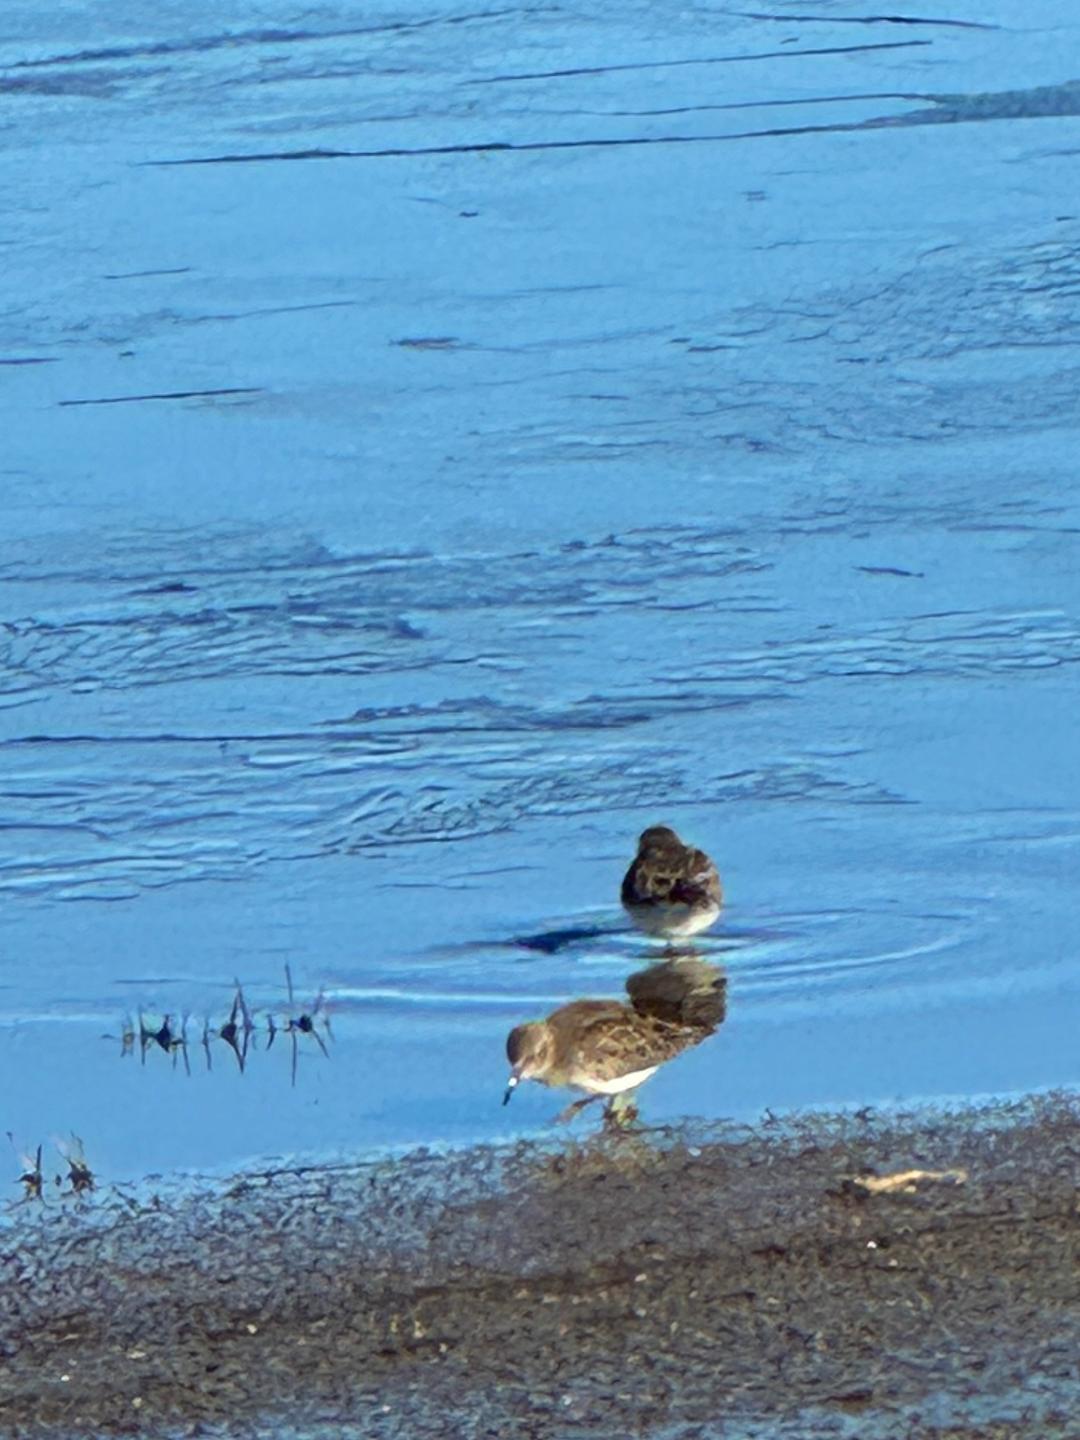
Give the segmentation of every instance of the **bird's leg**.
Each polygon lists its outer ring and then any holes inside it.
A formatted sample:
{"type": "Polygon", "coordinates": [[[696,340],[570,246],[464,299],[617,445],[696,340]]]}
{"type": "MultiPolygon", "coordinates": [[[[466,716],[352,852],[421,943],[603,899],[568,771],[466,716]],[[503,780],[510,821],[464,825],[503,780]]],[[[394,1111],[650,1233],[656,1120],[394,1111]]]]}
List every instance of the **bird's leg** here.
{"type": "Polygon", "coordinates": [[[606,1125],[612,1128],[625,1128],[634,1123],[638,1117],[638,1109],[635,1090],[621,1092],[611,1097],[604,1113],[604,1120],[606,1125]]]}
{"type": "Polygon", "coordinates": [[[698,948],[687,940],[678,941],[670,938],[663,952],[665,960],[676,961],[686,958],[696,958],[699,952],[698,948]]]}
{"type": "Polygon", "coordinates": [[[557,1124],[564,1124],[569,1122],[577,1113],[588,1105],[602,1098],[599,1094],[590,1094],[573,1102],[557,1115],[552,1123],[557,1124]]]}

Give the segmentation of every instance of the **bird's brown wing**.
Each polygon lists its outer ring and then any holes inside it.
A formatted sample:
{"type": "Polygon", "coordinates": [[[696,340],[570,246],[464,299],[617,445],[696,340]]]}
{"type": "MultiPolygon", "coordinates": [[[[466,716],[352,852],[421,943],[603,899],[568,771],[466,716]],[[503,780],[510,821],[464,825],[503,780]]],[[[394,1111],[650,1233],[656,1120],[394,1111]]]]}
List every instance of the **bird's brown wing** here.
{"type": "Polygon", "coordinates": [[[670,898],[672,902],[691,905],[712,904],[722,903],[722,890],[719,875],[715,865],[705,853],[699,850],[692,850],[686,858],[684,865],[672,884],[670,898]]]}
{"type": "Polygon", "coordinates": [[[617,999],[611,998],[585,999],[570,1002],[560,1007],[548,1017],[548,1023],[557,1029],[572,1030],[584,1027],[608,1017],[619,1017],[627,1010],[625,1004],[617,999]]]}
{"type": "Polygon", "coordinates": [[[573,1048],[570,1067],[604,1081],[612,1081],[633,1073],[660,1065],[706,1037],[707,1031],[671,1024],[651,1016],[643,1016],[623,1005],[622,1014],[599,1016],[580,1033],[573,1048]]]}
{"type": "Polygon", "coordinates": [[[697,905],[722,902],[720,880],[715,866],[704,852],[681,846],[652,850],[638,856],[628,869],[622,884],[622,900],[625,905],[663,904],[678,904],[697,905]]]}
{"type": "Polygon", "coordinates": [[[625,873],[621,888],[621,900],[624,905],[631,905],[645,903],[650,898],[647,888],[647,877],[642,873],[644,868],[640,858],[635,858],[625,873]]]}
{"type": "Polygon", "coordinates": [[[622,884],[622,899],[624,904],[631,905],[666,903],[670,901],[672,889],[678,879],[678,867],[669,860],[667,856],[659,857],[652,854],[638,857],[629,868],[622,884]]]}

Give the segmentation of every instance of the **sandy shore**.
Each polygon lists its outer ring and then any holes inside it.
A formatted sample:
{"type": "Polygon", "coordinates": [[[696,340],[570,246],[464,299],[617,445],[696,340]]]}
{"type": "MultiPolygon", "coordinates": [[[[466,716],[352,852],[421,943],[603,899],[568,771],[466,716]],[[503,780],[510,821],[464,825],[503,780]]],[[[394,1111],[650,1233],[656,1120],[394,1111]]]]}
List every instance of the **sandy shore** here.
{"type": "Polygon", "coordinates": [[[99,1191],[89,1203],[20,1204],[0,1229],[0,1426],[5,1435],[622,1436],[1076,1437],[1080,1401],[1080,1101],[1061,1095],[979,1110],[803,1119],[750,1129],[654,1131],[549,1142],[338,1167],[269,1171],[175,1190],[99,1191]]]}

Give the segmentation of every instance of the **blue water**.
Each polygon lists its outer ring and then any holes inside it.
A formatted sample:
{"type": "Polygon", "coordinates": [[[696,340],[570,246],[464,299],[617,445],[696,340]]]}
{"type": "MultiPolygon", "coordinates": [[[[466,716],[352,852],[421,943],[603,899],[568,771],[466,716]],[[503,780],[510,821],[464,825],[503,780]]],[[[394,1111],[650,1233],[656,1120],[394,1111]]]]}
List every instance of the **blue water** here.
{"type": "Polygon", "coordinates": [[[1078,56],[1080,16],[1052,1],[957,0],[935,24],[868,23],[856,4],[776,5],[758,19],[710,5],[532,6],[462,11],[339,3],[300,13],[279,0],[231,17],[200,0],[181,6],[9,5],[0,50],[2,529],[0,569],[0,1124],[22,1149],[76,1132],[102,1178],[238,1165],[253,1157],[492,1139],[545,1126],[564,1099],[527,1086],[502,1110],[505,1031],[571,997],[610,994],[654,951],[621,922],[617,886],[644,824],[670,822],[717,857],[730,903],[704,950],[727,967],[729,1019],[712,1041],[663,1070],[642,1094],[646,1120],[1007,1092],[1076,1082],[1080,966],[1072,933],[1080,818],[1076,733],[1080,639],[1078,56]],[[221,1037],[239,980],[258,1027],[243,1073],[221,1037]],[[187,1028],[188,1050],[122,1053],[121,1033],[143,1023],[187,1028]],[[327,1046],[282,1032],[321,993],[327,1046]],[[556,930],[592,932],[557,946],[520,943],[556,930]]]}

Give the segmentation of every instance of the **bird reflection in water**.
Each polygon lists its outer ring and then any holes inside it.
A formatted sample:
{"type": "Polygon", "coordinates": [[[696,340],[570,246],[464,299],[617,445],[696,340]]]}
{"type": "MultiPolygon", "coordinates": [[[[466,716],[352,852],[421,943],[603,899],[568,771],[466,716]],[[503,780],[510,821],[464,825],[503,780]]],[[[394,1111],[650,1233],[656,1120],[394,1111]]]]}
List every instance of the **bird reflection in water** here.
{"type": "Polygon", "coordinates": [[[564,1122],[593,1101],[606,1100],[605,1122],[621,1126],[637,1119],[636,1091],[661,1065],[708,1038],[724,1020],[726,1012],[726,979],[720,967],[689,956],[657,963],[630,976],[626,983],[628,1002],[612,999],[580,999],[560,1007],[545,1019],[518,1025],[509,1035],[506,1048],[511,1067],[504,1105],[522,1080],[534,1080],[549,1086],[568,1086],[587,1092],[557,1117],[564,1122]]]}

